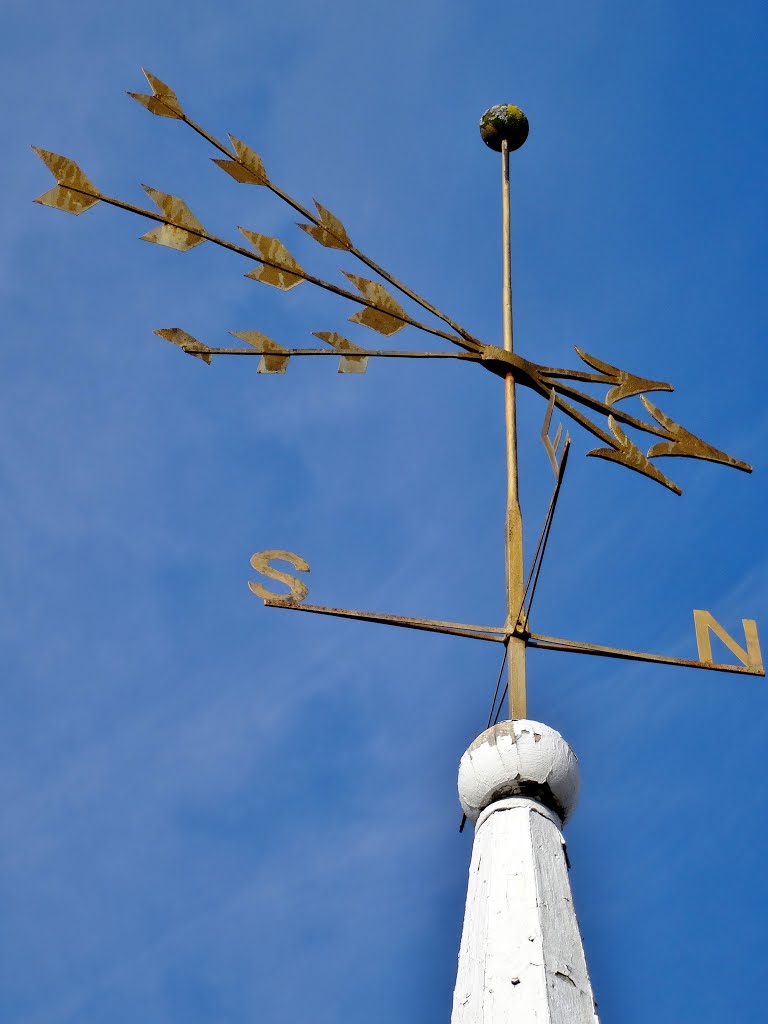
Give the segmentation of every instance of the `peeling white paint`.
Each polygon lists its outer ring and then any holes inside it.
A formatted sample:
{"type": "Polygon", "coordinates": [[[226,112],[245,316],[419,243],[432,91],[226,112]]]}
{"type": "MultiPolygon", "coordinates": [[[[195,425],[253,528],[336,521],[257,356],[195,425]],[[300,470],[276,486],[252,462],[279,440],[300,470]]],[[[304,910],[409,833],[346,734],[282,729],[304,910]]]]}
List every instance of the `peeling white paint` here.
{"type": "Polygon", "coordinates": [[[577,804],[579,789],[579,775],[576,755],[558,732],[538,722],[521,720],[501,722],[481,734],[470,746],[461,759],[458,780],[459,795],[463,810],[470,821],[476,821],[482,809],[494,800],[513,795],[532,795],[524,789],[534,784],[548,789],[560,817],[565,822],[577,804]]]}
{"type": "Polygon", "coordinates": [[[537,722],[501,723],[478,738],[462,759],[459,778],[461,801],[466,813],[472,810],[476,825],[451,1024],[596,1024],[597,1016],[573,903],[559,815],[538,801],[521,796],[493,799],[493,793],[518,784],[556,787],[565,816],[573,809],[578,791],[578,770],[575,756],[559,734],[537,722]]]}

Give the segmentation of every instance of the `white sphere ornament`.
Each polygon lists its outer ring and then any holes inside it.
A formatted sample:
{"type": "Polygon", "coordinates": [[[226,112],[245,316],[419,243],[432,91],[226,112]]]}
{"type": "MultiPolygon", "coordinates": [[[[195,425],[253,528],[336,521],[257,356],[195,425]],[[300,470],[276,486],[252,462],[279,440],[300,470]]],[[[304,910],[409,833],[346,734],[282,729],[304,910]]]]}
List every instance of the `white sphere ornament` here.
{"type": "Polygon", "coordinates": [[[496,801],[517,796],[534,800],[555,812],[563,823],[568,820],[578,801],[579,787],[579,773],[576,755],[558,732],[542,723],[526,720],[500,722],[477,737],[461,758],[458,776],[458,791],[462,808],[469,821],[476,822],[482,811],[496,801]]]}

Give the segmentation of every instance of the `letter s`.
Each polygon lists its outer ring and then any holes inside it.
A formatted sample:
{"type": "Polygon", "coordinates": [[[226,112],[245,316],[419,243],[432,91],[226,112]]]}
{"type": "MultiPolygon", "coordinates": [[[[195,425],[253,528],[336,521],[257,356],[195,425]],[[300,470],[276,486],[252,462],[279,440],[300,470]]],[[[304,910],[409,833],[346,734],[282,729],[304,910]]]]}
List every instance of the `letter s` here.
{"type": "Polygon", "coordinates": [[[287,586],[291,593],[283,595],[269,590],[261,584],[254,581],[248,581],[249,589],[266,602],[281,604],[299,603],[305,599],[308,594],[308,587],[296,577],[269,564],[273,560],[281,560],[289,563],[297,570],[303,572],[310,572],[310,566],[302,557],[289,551],[274,549],[255,553],[249,561],[252,568],[266,577],[287,586]]]}

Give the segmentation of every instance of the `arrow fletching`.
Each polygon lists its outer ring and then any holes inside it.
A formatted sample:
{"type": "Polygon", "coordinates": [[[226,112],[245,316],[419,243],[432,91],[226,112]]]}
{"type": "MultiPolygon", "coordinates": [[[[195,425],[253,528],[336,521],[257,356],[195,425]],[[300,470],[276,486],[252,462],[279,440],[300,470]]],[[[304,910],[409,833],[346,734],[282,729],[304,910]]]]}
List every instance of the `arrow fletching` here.
{"type": "Polygon", "coordinates": [[[233,336],[244,341],[262,354],[257,369],[257,373],[285,374],[290,356],[282,346],[259,331],[231,331],[233,336]]]}
{"type": "Polygon", "coordinates": [[[626,434],[613,416],[608,416],[608,424],[617,442],[616,447],[595,449],[589,451],[586,455],[597,457],[616,462],[652,479],[680,495],[682,490],[652,464],[648,460],[642,452],[626,434]]]}
{"type": "Polygon", "coordinates": [[[177,119],[184,119],[185,115],[174,91],[162,81],[145,69],[141,69],[153,91],[153,95],[146,95],[133,92],[127,92],[130,96],[155,115],[177,119]]]}
{"type": "Polygon", "coordinates": [[[163,224],[141,236],[142,240],[170,247],[182,251],[187,251],[204,242],[205,229],[181,198],[163,193],[148,186],[142,186],[164,216],[173,223],[163,224]]]}
{"type": "Polygon", "coordinates": [[[362,310],[348,318],[350,322],[359,323],[386,336],[390,336],[394,334],[405,326],[404,319],[407,314],[382,284],[358,276],[350,273],[344,272],[346,276],[364,297],[374,303],[377,308],[367,306],[362,310]]]}
{"type": "Polygon", "coordinates": [[[337,369],[339,373],[365,373],[368,367],[368,356],[365,354],[366,350],[356,345],[336,332],[313,332],[314,336],[330,345],[342,355],[337,369]]]}
{"type": "Polygon", "coordinates": [[[43,161],[56,179],[57,183],[55,187],[34,200],[37,203],[77,215],[97,204],[101,197],[100,193],[75,162],[63,156],[35,147],[31,147],[43,161]]]}
{"type": "Polygon", "coordinates": [[[322,245],[329,248],[348,250],[352,248],[352,244],[342,222],[315,200],[314,201],[320,220],[320,225],[299,223],[296,225],[322,245]]]}
{"type": "Polygon", "coordinates": [[[153,333],[169,341],[187,353],[203,361],[209,365],[212,361],[212,355],[209,348],[186,332],[179,328],[170,328],[166,329],[156,329],[153,333]]]}
{"type": "Polygon", "coordinates": [[[257,251],[265,263],[261,266],[245,275],[247,278],[262,282],[283,290],[289,290],[304,281],[304,271],[287,249],[279,240],[250,231],[240,226],[241,232],[257,251]]]}
{"type": "Polygon", "coordinates": [[[238,159],[213,159],[213,162],[240,183],[259,185],[270,185],[269,179],[260,156],[246,145],[230,134],[229,136],[238,159]]]}
{"type": "Polygon", "coordinates": [[[665,414],[644,397],[641,397],[641,401],[651,416],[672,435],[672,439],[654,444],[647,452],[648,459],[669,456],[678,456],[696,458],[722,464],[748,472],[752,472],[752,466],[734,458],[710,445],[689,432],[665,414]]]}

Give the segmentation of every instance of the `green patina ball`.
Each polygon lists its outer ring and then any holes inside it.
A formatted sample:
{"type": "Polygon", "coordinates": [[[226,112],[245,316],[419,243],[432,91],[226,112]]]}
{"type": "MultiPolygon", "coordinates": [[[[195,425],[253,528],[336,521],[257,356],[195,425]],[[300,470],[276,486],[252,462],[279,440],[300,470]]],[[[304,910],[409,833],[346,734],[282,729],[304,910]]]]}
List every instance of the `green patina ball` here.
{"type": "Polygon", "coordinates": [[[514,151],[522,147],[528,137],[529,125],[527,117],[519,107],[507,104],[498,104],[487,110],[480,119],[480,133],[485,144],[494,151],[501,152],[504,139],[508,142],[509,151],[514,151]]]}

